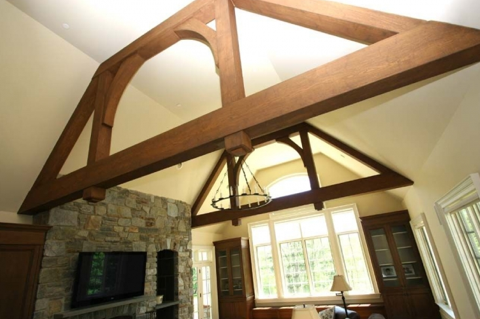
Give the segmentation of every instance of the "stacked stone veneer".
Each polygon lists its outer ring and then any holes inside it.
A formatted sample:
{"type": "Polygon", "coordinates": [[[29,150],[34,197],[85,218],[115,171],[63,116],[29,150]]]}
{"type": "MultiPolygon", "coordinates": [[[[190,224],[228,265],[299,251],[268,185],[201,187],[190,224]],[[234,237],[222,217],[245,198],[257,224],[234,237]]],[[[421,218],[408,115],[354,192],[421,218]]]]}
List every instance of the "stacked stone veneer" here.
{"type": "Polygon", "coordinates": [[[157,252],[164,249],[170,249],[178,252],[178,279],[179,319],[192,319],[191,240],[190,206],[185,203],[116,187],[108,190],[105,201],[93,204],[79,199],[35,216],[34,223],[53,226],[47,235],[39,281],[34,319],[51,319],[53,315],[70,309],[73,285],[79,252],[120,251],[147,251],[147,263],[145,287],[145,295],[152,296],[151,300],[75,317],[79,319],[90,318],[110,318],[120,314],[136,314],[136,318],[148,318],[147,312],[152,311],[155,305],[157,261],[157,252]]]}

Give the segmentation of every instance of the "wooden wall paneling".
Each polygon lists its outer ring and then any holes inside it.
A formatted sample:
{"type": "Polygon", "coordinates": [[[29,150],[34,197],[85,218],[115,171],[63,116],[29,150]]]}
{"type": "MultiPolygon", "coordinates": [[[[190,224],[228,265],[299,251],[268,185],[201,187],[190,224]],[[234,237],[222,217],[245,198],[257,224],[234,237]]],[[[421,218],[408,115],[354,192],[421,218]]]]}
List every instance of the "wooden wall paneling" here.
{"type": "Polygon", "coordinates": [[[37,290],[37,286],[46,232],[52,227],[48,226],[42,226],[23,224],[0,223],[0,318],[19,319],[28,319],[32,318],[37,290]]]}
{"type": "Polygon", "coordinates": [[[248,211],[242,210],[227,210],[220,213],[214,212],[198,215],[191,219],[193,228],[235,219],[276,211],[319,202],[355,195],[363,194],[378,191],[380,191],[412,185],[412,181],[396,173],[386,173],[379,175],[373,176],[329,186],[283,197],[277,198],[268,205],[248,211]]]}
{"type": "Polygon", "coordinates": [[[219,109],[125,150],[42,186],[32,188],[20,209],[20,213],[34,213],[80,197],[82,190],[91,186],[111,187],[222,148],[222,141],[225,136],[244,130],[252,139],[301,122],[307,119],[354,103],[455,69],[476,62],[480,61],[480,31],[462,27],[435,22],[427,22],[411,30],[398,34],[337,60],[321,66],[265,90],[233,102],[219,109]]]}
{"type": "Polygon", "coordinates": [[[401,32],[407,31],[418,26],[425,21],[372,10],[329,1],[317,0],[233,0],[234,4],[238,8],[315,30],[341,37],[364,43],[374,43],[394,35],[401,32]]]}
{"type": "Polygon", "coordinates": [[[94,110],[94,103],[98,80],[94,77],[91,81],[67,124],[52,151],[42,169],[33,186],[35,187],[56,179],[75,144],[94,110]]]}
{"type": "Polygon", "coordinates": [[[34,281],[38,275],[35,271],[34,265],[39,265],[39,253],[35,246],[27,245],[0,245],[0,273],[0,300],[2,304],[0,307],[0,318],[28,318],[28,314],[32,314],[36,290],[36,284],[34,281]],[[5,261],[15,260],[15,263],[5,261]],[[20,283],[19,279],[22,279],[20,283]]]}

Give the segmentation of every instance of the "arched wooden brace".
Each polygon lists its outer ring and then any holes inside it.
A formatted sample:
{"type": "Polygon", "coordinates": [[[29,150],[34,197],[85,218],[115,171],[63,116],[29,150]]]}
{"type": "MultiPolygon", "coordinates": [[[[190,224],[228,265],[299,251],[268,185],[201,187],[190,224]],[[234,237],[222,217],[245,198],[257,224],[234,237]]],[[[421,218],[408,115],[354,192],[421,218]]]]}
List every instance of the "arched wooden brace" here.
{"type": "MultiPolygon", "coordinates": [[[[316,189],[321,188],[319,184],[315,165],[309,139],[308,136],[308,132],[306,128],[302,128],[299,133],[301,138],[302,147],[301,147],[290,139],[288,136],[277,139],[276,141],[289,146],[297,152],[301,158],[308,175],[311,189],[316,189]]],[[[314,206],[316,210],[320,210],[324,208],[323,202],[315,202],[314,206]]]]}
{"type": "Polygon", "coordinates": [[[216,67],[218,68],[219,66],[217,47],[216,31],[212,29],[200,21],[196,19],[191,19],[186,22],[182,24],[175,29],[175,33],[179,36],[180,39],[189,39],[196,40],[205,44],[210,48],[214,57],[216,67]]]}
{"type": "MultiPolygon", "coordinates": [[[[95,108],[90,141],[87,165],[95,162],[100,159],[108,157],[110,153],[112,127],[103,123],[106,104],[107,94],[112,82],[114,76],[109,70],[97,77],[98,81],[96,92],[95,103],[94,101],[95,108]]],[[[103,188],[95,187],[91,187],[84,190],[82,196],[84,200],[95,202],[101,201],[105,198],[106,190],[103,188]]]]}
{"type": "MultiPolygon", "coordinates": [[[[101,100],[100,106],[96,107],[96,113],[102,114],[103,118],[99,121],[94,121],[94,125],[92,129],[92,133],[88,164],[105,157],[109,156],[111,140],[111,129],[114,125],[114,121],[119,102],[126,88],[134,76],[147,59],[140,54],[136,52],[125,59],[119,66],[111,83],[105,84],[100,80],[99,86],[103,85],[97,92],[97,100],[101,100]]],[[[180,25],[175,31],[179,40],[184,39],[192,39],[199,40],[211,48],[217,68],[218,62],[216,44],[216,36],[215,31],[208,27],[200,21],[196,19],[191,19],[180,25]]],[[[95,202],[102,201],[105,197],[105,189],[93,186],[83,191],[83,199],[95,202]]],[[[101,79],[111,72],[107,70],[98,76],[101,79]]]]}

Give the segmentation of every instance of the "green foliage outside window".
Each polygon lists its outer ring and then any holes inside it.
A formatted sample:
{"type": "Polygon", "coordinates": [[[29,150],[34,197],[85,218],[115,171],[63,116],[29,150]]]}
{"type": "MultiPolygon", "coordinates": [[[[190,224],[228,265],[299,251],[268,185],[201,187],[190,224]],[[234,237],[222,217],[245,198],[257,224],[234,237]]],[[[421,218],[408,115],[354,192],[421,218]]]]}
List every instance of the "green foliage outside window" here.
{"type": "Polygon", "coordinates": [[[267,297],[274,296],[277,294],[276,284],[274,270],[273,258],[271,245],[257,247],[258,266],[260,274],[260,286],[263,292],[263,295],[267,297]]]}
{"type": "Polygon", "coordinates": [[[328,238],[319,238],[308,240],[306,240],[306,246],[313,285],[313,289],[312,293],[317,294],[326,292],[330,290],[332,282],[332,279],[336,272],[335,272],[332,255],[328,238]]]}

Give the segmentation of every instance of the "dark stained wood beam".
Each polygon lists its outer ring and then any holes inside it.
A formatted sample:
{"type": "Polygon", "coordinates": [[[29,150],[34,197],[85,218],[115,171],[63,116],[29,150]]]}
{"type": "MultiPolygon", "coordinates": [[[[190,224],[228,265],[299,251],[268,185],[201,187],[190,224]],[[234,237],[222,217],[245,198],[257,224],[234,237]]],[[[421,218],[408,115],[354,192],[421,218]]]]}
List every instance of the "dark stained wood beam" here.
{"type": "MultiPolygon", "coordinates": [[[[309,178],[310,184],[311,189],[319,189],[320,187],[315,164],[313,157],[313,154],[308,134],[308,131],[305,129],[300,132],[300,136],[302,144],[303,154],[304,154],[303,159],[304,165],[306,169],[309,178]]],[[[314,203],[314,207],[316,210],[320,210],[324,208],[323,202],[319,201],[314,203]]]]}
{"type": "Polygon", "coordinates": [[[257,93],[239,100],[194,120],[131,147],[44,185],[32,188],[20,209],[20,213],[31,214],[47,209],[80,197],[83,189],[93,186],[108,188],[154,172],[222,148],[224,137],[243,130],[253,139],[299,123],[305,120],[366,99],[476,62],[480,61],[480,31],[457,26],[434,22],[427,22],[413,29],[394,36],[257,93]]]}
{"type": "MultiPolygon", "coordinates": [[[[101,74],[98,78],[98,83],[95,101],[95,109],[92,128],[87,164],[91,164],[100,159],[108,157],[110,154],[112,127],[103,123],[106,104],[107,93],[112,81],[113,77],[111,72],[108,71],[101,74]]],[[[94,187],[83,190],[83,199],[96,202],[103,200],[105,198],[106,190],[94,187]]]]}
{"type": "MultiPolygon", "coordinates": [[[[228,196],[232,194],[234,195],[238,195],[238,180],[237,167],[236,163],[235,158],[232,154],[228,154],[227,157],[227,167],[228,183],[227,187],[228,189],[227,193],[223,196],[228,196]]],[[[230,200],[230,207],[237,207],[238,203],[237,205],[236,197],[231,197],[230,200]]],[[[242,159],[244,158],[239,158],[242,159]]]]}
{"type": "Polygon", "coordinates": [[[291,139],[290,137],[286,136],[278,138],[277,137],[276,141],[283,144],[288,146],[295,150],[302,160],[305,166],[304,152],[303,149],[292,140],[291,139]]]}
{"type": "Polygon", "coordinates": [[[338,3],[332,1],[314,0],[233,0],[235,7],[248,11],[273,18],[319,31],[355,41],[369,44],[377,42],[404,31],[407,31],[420,25],[425,21],[406,17],[372,10],[338,3]]]}
{"type": "Polygon", "coordinates": [[[262,136],[256,138],[252,140],[252,144],[255,148],[262,147],[269,144],[273,143],[278,139],[298,135],[301,128],[305,126],[305,123],[299,123],[301,124],[291,126],[262,136]]]}
{"type": "Polygon", "coordinates": [[[217,211],[205,214],[198,215],[192,218],[192,227],[194,228],[230,220],[234,220],[247,217],[310,204],[351,196],[386,190],[413,185],[412,181],[396,173],[386,173],[379,175],[369,177],[334,185],[323,187],[319,189],[313,189],[309,191],[282,197],[276,198],[268,205],[250,210],[231,210],[217,211]]]}
{"type": "Polygon", "coordinates": [[[33,187],[37,187],[41,185],[56,179],[76,142],[93,112],[95,107],[94,103],[97,90],[98,79],[92,79],[76,108],[53,149],[40,173],[35,182],[33,187]]]}
{"type": "Polygon", "coordinates": [[[130,82],[136,73],[146,60],[143,57],[136,53],[135,53],[124,60],[121,64],[113,79],[112,83],[109,87],[106,98],[105,105],[104,113],[103,124],[108,126],[113,127],[116,113],[120,100],[127,86],[130,82]]]}
{"type": "Polygon", "coordinates": [[[201,190],[194,203],[191,210],[193,216],[197,215],[200,209],[214,185],[226,163],[227,153],[224,151],[221,155],[214,168],[208,178],[206,182],[201,190]]]}
{"type": "Polygon", "coordinates": [[[98,78],[98,84],[95,101],[95,109],[92,128],[88,158],[88,165],[100,159],[108,157],[110,154],[112,128],[108,125],[105,125],[103,121],[106,105],[107,93],[113,79],[113,75],[109,72],[103,72],[98,78]]]}
{"type": "Polygon", "coordinates": [[[219,71],[222,105],[224,106],[244,98],[245,94],[242,69],[241,64],[234,6],[230,0],[215,0],[215,19],[217,39],[217,50],[219,61],[219,71]]]}
{"type": "MultiPolygon", "coordinates": [[[[223,107],[231,103],[244,98],[245,94],[239,47],[235,13],[233,3],[229,0],[215,0],[215,19],[217,36],[218,71],[220,79],[221,97],[223,107]]],[[[252,151],[251,146],[251,139],[245,132],[241,131],[225,137],[224,141],[227,152],[235,156],[239,156],[244,155],[252,151]]]]}

